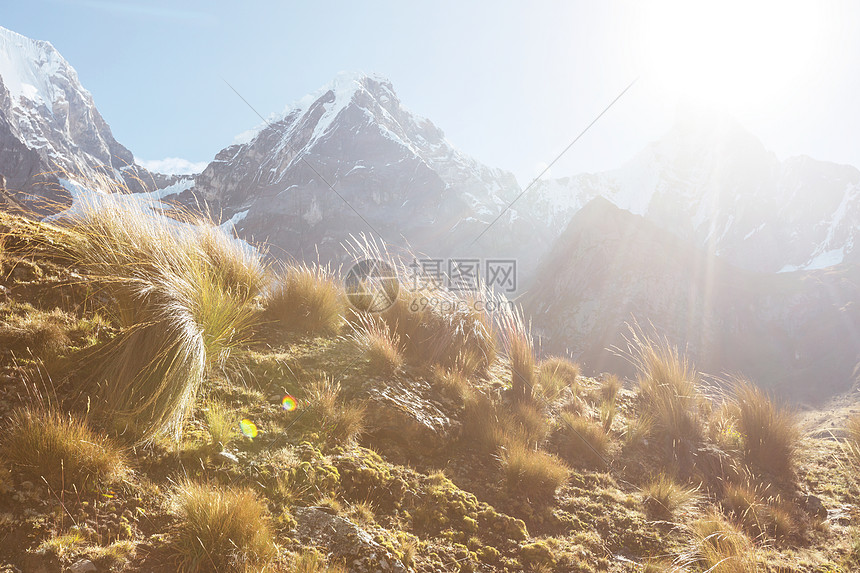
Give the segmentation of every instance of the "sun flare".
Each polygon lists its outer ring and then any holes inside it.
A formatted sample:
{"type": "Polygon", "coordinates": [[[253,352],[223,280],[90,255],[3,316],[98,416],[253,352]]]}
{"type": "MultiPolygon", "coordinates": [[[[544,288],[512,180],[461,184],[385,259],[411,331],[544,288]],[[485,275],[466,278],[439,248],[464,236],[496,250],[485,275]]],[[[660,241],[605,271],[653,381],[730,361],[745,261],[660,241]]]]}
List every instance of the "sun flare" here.
{"type": "Polygon", "coordinates": [[[824,41],[820,30],[824,13],[821,5],[810,2],[701,2],[670,0],[651,4],[642,19],[644,44],[642,54],[646,74],[668,95],[689,101],[710,104],[728,110],[762,105],[800,89],[814,70],[814,64],[824,41]]]}

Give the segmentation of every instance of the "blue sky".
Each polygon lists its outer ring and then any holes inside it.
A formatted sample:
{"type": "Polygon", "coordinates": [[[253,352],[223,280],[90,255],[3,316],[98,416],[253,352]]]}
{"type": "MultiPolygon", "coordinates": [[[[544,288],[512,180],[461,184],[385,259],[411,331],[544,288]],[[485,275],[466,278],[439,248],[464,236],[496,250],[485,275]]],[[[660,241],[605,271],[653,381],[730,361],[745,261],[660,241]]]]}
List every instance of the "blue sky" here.
{"type": "Polygon", "coordinates": [[[305,2],[32,0],[4,3],[0,25],[36,39],[50,40],[74,67],[118,139],[139,157],[150,160],[173,157],[206,163],[240,133],[258,124],[260,119],[222,82],[227,79],[264,117],[326,84],[340,71],[374,72],[389,77],[405,106],[435,122],[458,148],[490,165],[514,171],[522,183],[538,172],[634,78],[641,79],[552,170],[553,177],[616,167],[669,128],[679,102],[698,95],[677,89],[689,87],[690,65],[707,78],[700,88],[723,98],[707,104],[725,108],[781,156],[803,153],[822,159],[860,165],[860,149],[852,133],[860,133],[860,46],[852,31],[857,29],[857,9],[847,2],[819,2],[812,31],[807,7],[800,6],[794,19],[774,18],[774,11],[790,11],[786,2],[751,16],[741,3],[719,2],[722,20],[707,12],[682,13],[673,3],[613,2],[305,2]],[[778,69],[765,87],[732,72],[749,60],[778,69]],[[740,45],[733,37],[744,32],[754,38],[733,61],[722,61],[728,45],[740,45]],[[759,61],[744,55],[774,44],[778,49],[759,61]],[[726,27],[711,37],[697,28],[714,22],[726,27]],[[801,66],[791,49],[799,46],[811,55],[801,66]],[[736,22],[750,20],[754,32],[734,29],[736,22]],[[719,73],[712,73],[710,56],[721,58],[719,73]],[[715,45],[686,47],[706,36],[715,45]],[[696,60],[674,61],[677,55],[694,54],[696,60]],[[673,36],[681,28],[688,36],[673,36]]]}

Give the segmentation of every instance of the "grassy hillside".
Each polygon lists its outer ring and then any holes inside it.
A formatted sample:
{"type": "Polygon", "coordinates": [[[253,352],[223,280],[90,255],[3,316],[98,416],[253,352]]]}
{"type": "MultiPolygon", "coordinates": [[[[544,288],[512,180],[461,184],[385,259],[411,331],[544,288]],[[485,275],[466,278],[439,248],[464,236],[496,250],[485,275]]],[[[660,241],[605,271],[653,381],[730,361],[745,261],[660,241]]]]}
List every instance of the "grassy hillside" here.
{"type": "MultiPolygon", "coordinates": [[[[0,556],[0,571],[298,571],[533,571],[846,572],[860,569],[860,538],[855,531],[860,421],[835,424],[831,433],[806,434],[794,415],[745,379],[707,385],[684,356],[662,341],[631,334],[628,358],[635,365],[636,379],[621,381],[609,373],[590,379],[564,358],[539,359],[526,322],[515,310],[486,314],[467,303],[424,308],[403,284],[393,307],[370,314],[351,305],[336,272],[308,266],[269,267],[210,225],[178,226],[150,220],[143,213],[107,207],[59,228],[0,214],[0,556]]],[[[433,292],[448,302],[459,302],[452,293],[433,292]]]]}

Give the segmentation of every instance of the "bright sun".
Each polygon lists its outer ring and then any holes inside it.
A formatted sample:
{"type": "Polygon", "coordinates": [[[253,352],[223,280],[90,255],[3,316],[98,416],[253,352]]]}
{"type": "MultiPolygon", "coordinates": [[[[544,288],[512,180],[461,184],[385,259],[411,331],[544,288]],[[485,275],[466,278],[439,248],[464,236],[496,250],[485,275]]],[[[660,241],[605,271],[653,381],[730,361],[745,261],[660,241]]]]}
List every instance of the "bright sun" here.
{"type": "Polygon", "coordinates": [[[716,106],[728,110],[737,110],[766,105],[770,101],[788,96],[809,80],[824,40],[820,31],[823,14],[819,3],[811,2],[726,1],[705,3],[693,0],[647,3],[648,9],[642,15],[643,58],[647,75],[668,95],[716,106]]]}

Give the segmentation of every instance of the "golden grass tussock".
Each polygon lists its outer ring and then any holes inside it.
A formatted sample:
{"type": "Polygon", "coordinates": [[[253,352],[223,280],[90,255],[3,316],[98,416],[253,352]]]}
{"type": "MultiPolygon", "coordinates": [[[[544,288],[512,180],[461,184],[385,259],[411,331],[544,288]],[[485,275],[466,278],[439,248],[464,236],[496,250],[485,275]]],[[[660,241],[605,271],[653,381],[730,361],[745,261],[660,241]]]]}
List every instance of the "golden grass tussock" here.
{"type": "Polygon", "coordinates": [[[408,359],[419,365],[440,365],[447,368],[457,368],[469,375],[482,375],[496,358],[496,345],[491,323],[485,313],[469,308],[467,303],[455,298],[452,294],[442,290],[424,295],[401,288],[399,296],[389,308],[379,315],[403,344],[408,359]],[[445,302],[436,305],[438,298],[445,302]]]}
{"type": "Polygon", "coordinates": [[[16,410],[11,416],[0,451],[0,455],[23,475],[27,476],[34,482],[45,482],[55,491],[86,491],[122,478],[127,472],[121,450],[107,437],[94,432],[82,419],[40,406],[27,409],[16,410]]]}
{"type": "Polygon", "coordinates": [[[538,404],[527,402],[514,402],[504,406],[483,394],[470,392],[465,398],[462,419],[463,423],[462,438],[470,446],[484,453],[496,453],[500,447],[504,448],[511,444],[523,444],[530,448],[536,448],[544,443],[551,428],[547,415],[538,404]]]}
{"type": "Polygon", "coordinates": [[[438,389],[442,394],[459,405],[463,405],[465,401],[472,393],[472,388],[468,378],[462,371],[456,368],[448,369],[438,365],[434,365],[431,370],[431,378],[434,388],[438,389]]]}
{"type": "Polygon", "coordinates": [[[736,428],[741,437],[743,454],[747,463],[759,469],[777,476],[788,476],[793,473],[796,454],[800,439],[796,418],[791,411],[774,403],[765,391],[745,379],[736,379],[729,408],[729,412],[736,422],[736,428]]]}
{"type": "Polygon", "coordinates": [[[698,563],[703,569],[712,573],[758,573],[760,569],[755,558],[755,547],[748,537],[743,532],[717,513],[713,512],[692,524],[692,530],[694,549],[689,560],[698,563]]]}
{"type": "Polygon", "coordinates": [[[71,344],[71,339],[68,332],[73,327],[74,317],[58,309],[48,312],[29,307],[24,314],[10,313],[6,316],[0,310],[0,346],[16,353],[23,353],[42,358],[58,354],[71,344]]]}
{"type": "Polygon", "coordinates": [[[391,375],[400,370],[404,363],[399,336],[390,330],[381,319],[373,315],[359,313],[350,325],[352,331],[348,336],[362,351],[367,360],[371,372],[378,375],[391,375]]]}
{"type": "Polygon", "coordinates": [[[605,376],[602,381],[599,390],[600,400],[603,402],[615,402],[619,393],[623,386],[621,380],[615,375],[610,374],[605,376]]]}
{"type": "Polygon", "coordinates": [[[210,221],[197,219],[180,222],[151,214],[138,204],[106,199],[70,220],[71,248],[76,263],[85,269],[113,300],[106,310],[121,331],[119,335],[87,356],[87,393],[95,408],[121,431],[129,430],[137,439],[148,440],[160,433],[169,433],[178,439],[182,424],[189,414],[207,368],[224,363],[233,348],[246,341],[258,319],[254,298],[258,295],[265,271],[257,256],[225,234],[210,221]]]}
{"type": "Polygon", "coordinates": [[[466,444],[484,453],[495,452],[500,443],[500,415],[497,407],[491,398],[476,392],[465,399],[462,417],[463,424],[462,437],[466,444]]]}
{"type": "Polygon", "coordinates": [[[698,408],[698,373],[682,354],[665,339],[648,339],[639,330],[631,329],[632,333],[628,341],[627,356],[637,369],[638,397],[640,404],[640,413],[650,417],[652,434],[674,445],[681,443],[698,443],[703,437],[704,427],[698,408]]]}
{"type": "Polygon", "coordinates": [[[307,407],[311,422],[324,438],[328,440],[340,443],[350,443],[355,441],[364,431],[365,404],[358,402],[344,403],[341,398],[342,391],[340,384],[328,378],[320,378],[312,382],[307,390],[306,397],[308,403],[307,407]]]}
{"type": "Polygon", "coordinates": [[[844,429],[845,433],[845,438],[843,444],[843,448],[846,452],[849,458],[855,467],[860,467],[860,414],[856,414],[851,416],[846,420],[844,429]]]}
{"type": "Polygon", "coordinates": [[[601,425],[606,433],[610,433],[618,409],[616,399],[614,395],[613,395],[602,400],[600,404],[599,410],[601,425]]]}
{"type": "Polygon", "coordinates": [[[667,474],[661,473],[649,481],[642,487],[641,493],[644,506],[649,517],[653,519],[669,520],[677,516],[679,512],[689,509],[698,499],[698,490],[680,484],[667,474]]]}
{"type": "Polygon", "coordinates": [[[538,373],[538,382],[541,394],[546,399],[551,401],[558,397],[566,388],[570,388],[575,397],[578,393],[578,381],[580,373],[580,369],[578,365],[565,358],[559,357],[550,357],[540,362],[538,373]]]}
{"type": "Polygon", "coordinates": [[[346,295],[340,282],[332,269],[325,265],[297,263],[286,267],[277,272],[274,280],[266,293],[263,302],[266,320],[289,330],[314,335],[330,335],[338,333],[343,325],[346,308],[346,295]]]}
{"type": "MultiPolygon", "coordinates": [[[[479,287],[476,292],[454,292],[437,283],[439,277],[431,277],[414,268],[415,257],[410,253],[399,255],[392,253],[385,245],[363,236],[354,237],[345,246],[356,262],[376,261],[374,268],[387,269],[375,285],[387,303],[377,314],[400,341],[407,360],[419,365],[430,366],[437,364],[446,368],[456,368],[468,376],[483,375],[496,358],[496,340],[491,317],[484,309],[488,301],[498,302],[491,293],[479,287]]],[[[359,288],[355,284],[347,289],[359,288]]],[[[354,293],[349,296],[354,300],[354,293]]]]}
{"type": "Polygon", "coordinates": [[[348,569],[344,565],[330,563],[326,560],[325,556],[313,549],[304,549],[294,557],[291,573],[347,573],[348,569]]]}
{"type": "Polygon", "coordinates": [[[524,319],[522,312],[519,308],[506,308],[506,310],[498,313],[498,319],[505,352],[508,359],[510,371],[511,396],[514,401],[527,401],[532,399],[535,386],[538,378],[537,374],[535,352],[530,327],[524,319]]]}
{"type": "Polygon", "coordinates": [[[240,488],[228,488],[185,481],[177,485],[172,497],[172,510],[177,519],[173,535],[172,551],[175,555],[178,570],[182,572],[242,572],[262,569],[273,560],[276,554],[268,511],[264,502],[251,490],[240,488]]]}
{"type": "Polygon", "coordinates": [[[206,429],[209,434],[212,446],[220,450],[222,449],[238,435],[237,429],[239,425],[239,419],[235,412],[221,402],[212,401],[206,406],[205,413],[206,429]]]}
{"type": "Polygon", "coordinates": [[[720,503],[726,513],[748,534],[757,539],[768,537],[781,541],[790,538],[799,531],[799,523],[796,516],[797,510],[779,496],[769,494],[769,487],[762,485],[756,486],[750,483],[728,484],[720,503]]]}
{"type": "Polygon", "coordinates": [[[610,443],[610,437],[601,425],[583,416],[568,412],[563,412],[552,440],[556,450],[563,459],[570,463],[594,467],[604,466],[608,454],[610,443]]]}
{"type": "Polygon", "coordinates": [[[567,481],[570,471],[568,467],[555,456],[544,451],[532,448],[525,444],[515,441],[508,444],[501,449],[500,455],[506,486],[510,492],[537,502],[545,502],[552,499],[557,489],[567,481]]]}
{"type": "Polygon", "coordinates": [[[532,447],[537,447],[543,444],[550,430],[550,421],[544,409],[538,403],[524,402],[514,402],[505,416],[502,420],[504,430],[512,439],[516,439],[532,447]]]}

